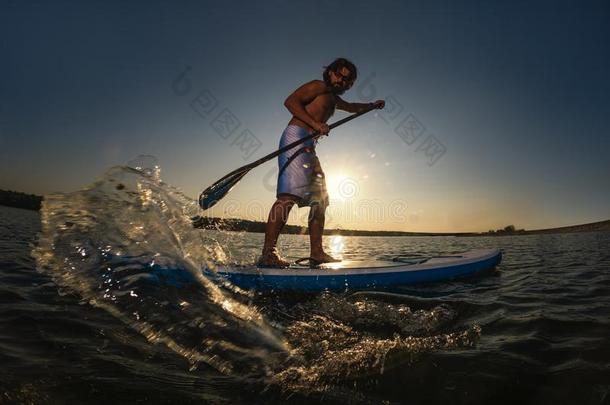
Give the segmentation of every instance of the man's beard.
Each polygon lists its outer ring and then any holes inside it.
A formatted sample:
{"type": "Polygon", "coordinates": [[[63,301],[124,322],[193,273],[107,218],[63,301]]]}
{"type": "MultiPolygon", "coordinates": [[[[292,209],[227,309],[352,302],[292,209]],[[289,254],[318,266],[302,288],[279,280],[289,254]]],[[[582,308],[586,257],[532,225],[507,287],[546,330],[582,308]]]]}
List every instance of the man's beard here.
{"type": "Polygon", "coordinates": [[[331,85],[330,88],[332,93],[337,95],[341,95],[344,94],[347,89],[344,86],[340,85],[331,85]]]}
{"type": "Polygon", "coordinates": [[[344,94],[347,89],[344,87],[340,85],[336,86],[331,83],[330,79],[324,78],[324,83],[325,81],[326,86],[333,94],[340,95],[344,94]]]}

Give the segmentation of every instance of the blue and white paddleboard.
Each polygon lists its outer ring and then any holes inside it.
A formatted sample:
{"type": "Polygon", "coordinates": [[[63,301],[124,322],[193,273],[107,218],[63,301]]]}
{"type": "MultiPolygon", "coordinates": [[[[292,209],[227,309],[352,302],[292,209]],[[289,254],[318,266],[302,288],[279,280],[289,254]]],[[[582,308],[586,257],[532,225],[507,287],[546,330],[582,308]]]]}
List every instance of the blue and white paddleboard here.
{"type": "Polygon", "coordinates": [[[316,291],[323,290],[370,289],[442,281],[475,274],[495,267],[501,260],[501,251],[497,249],[480,249],[457,254],[402,261],[346,261],[321,265],[319,268],[293,267],[283,269],[273,268],[259,268],[255,266],[235,267],[218,266],[214,274],[241,288],[248,289],[282,290],[286,289],[316,291]]]}

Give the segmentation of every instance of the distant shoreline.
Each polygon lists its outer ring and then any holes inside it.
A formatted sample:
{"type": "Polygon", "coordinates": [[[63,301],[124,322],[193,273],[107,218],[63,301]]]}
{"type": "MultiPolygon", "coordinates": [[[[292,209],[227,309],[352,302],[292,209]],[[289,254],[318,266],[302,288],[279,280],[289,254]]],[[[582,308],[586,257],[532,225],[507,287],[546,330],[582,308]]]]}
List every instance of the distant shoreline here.
{"type": "MultiPolygon", "coordinates": [[[[446,236],[465,237],[488,236],[505,236],[584,232],[610,231],[610,220],[591,223],[553,228],[530,230],[517,230],[511,225],[499,230],[484,232],[464,232],[442,233],[413,232],[397,231],[374,231],[339,229],[326,229],[324,235],[362,236],[446,236]]],[[[192,219],[194,228],[242,232],[265,233],[265,222],[237,219],[226,219],[214,217],[201,216],[192,219]]],[[[9,190],[0,190],[0,205],[31,210],[39,210],[43,197],[9,190]]],[[[307,227],[295,225],[286,225],[283,232],[290,234],[307,234],[307,227]]]]}
{"type": "Polygon", "coordinates": [[[32,210],[40,210],[41,204],[43,197],[31,194],[29,194],[8,190],[0,190],[0,205],[8,206],[10,207],[27,209],[32,210]]]}
{"type": "MultiPolygon", "coordinates": [[[[222,230],[259,233],[264,233],[266,224],[265,222],[236,219],[225,219],[213,217],[200,217],[193,218],[193,226],[197,228],[217,230],[222,230]]],[[[325,229],[324,235],[362,236],[380,236],[384,237],[389,236],[478,236],[474,233],[436,233],[416,232],[394,231],[373,231],[342,229],[325,229]]],[[[296,225],[286,225],[282,232],[288,234],[308,234],[307,227],[296,225]]]]}

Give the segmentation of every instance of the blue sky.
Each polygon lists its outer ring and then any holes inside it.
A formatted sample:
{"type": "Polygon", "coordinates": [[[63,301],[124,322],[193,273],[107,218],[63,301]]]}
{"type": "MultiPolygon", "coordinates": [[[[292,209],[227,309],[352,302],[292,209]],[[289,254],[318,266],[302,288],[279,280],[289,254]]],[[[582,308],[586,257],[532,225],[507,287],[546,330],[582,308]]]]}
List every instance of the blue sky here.
{"type": "MultiPolygon", "coordinates": [[[[102,175],[108,167],[124,164],[139,154],[155,155],[161,166],[163,179],[193,197],[225,173],[274,150],[290,117],[282,102],[298,85],[321,76],[322,67],[340,55],[349,58],[359,67],[359,81],[343,98],[364,103],[373,96],[393,101],[383,116],[367,115],[338,128],[319,143],[318,152],[328,179],[330,196],[329,227],[426,231],[480,231],[512,224],[530,229],[567,225],[609,219],[610,200],[607,119],[610,115],[610,42],[610,5],[606,2],[456,1],[320,2],[131,2],[52,2],[4,1],[0,7],[0,52],[0,188],[40,194],[79,189],[102,175]],[[241,124],[226,140],[212,126],[215,117],[226,108],[241,124]],[[217,106],[204,118],[190,104],[201,93],[215,98],[217,106]],[[245,129],[261,143],[251,155],[239,148],[239,137],[245,129]],[[402,139],[395,127],[404,120],[415,120],[421,129],[402,139]],[[189,87],[185,95],[178,95],[171,83],[188,68],[189,87]],[[427,156],[425,144],[433,141],[445,153],[427,156]]],[[[264,219],[274,199],[274,161],[251,172],[214,212],[219,215],[264,219]]],[[[302,222],[306,209],[294,212],[292,222],[302,222]]],[[[331,122],[345,115],[337,111],[331,122]]]]}

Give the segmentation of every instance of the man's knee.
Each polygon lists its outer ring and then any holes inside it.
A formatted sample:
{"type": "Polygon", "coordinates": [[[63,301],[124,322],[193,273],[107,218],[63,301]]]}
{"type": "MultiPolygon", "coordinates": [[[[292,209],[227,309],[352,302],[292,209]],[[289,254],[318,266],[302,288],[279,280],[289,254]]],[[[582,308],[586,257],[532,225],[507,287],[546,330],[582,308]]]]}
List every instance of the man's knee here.
{"type": "Polygon", "coordinates": [[[318,204],[315,204],[311,206],[310,211],[310,220],[315,219],[323,219],[325,215],[326,206],[318,204]]]}
{"type": "Polygon", "coordinates": [[[280,196],[277,199],[272,208],[270,212],[270,216],[269,220],[274,222],[279,220],[283,222],[287,221],[287,219],[292,207],[297,203],[289,197],[280,196]]]}

